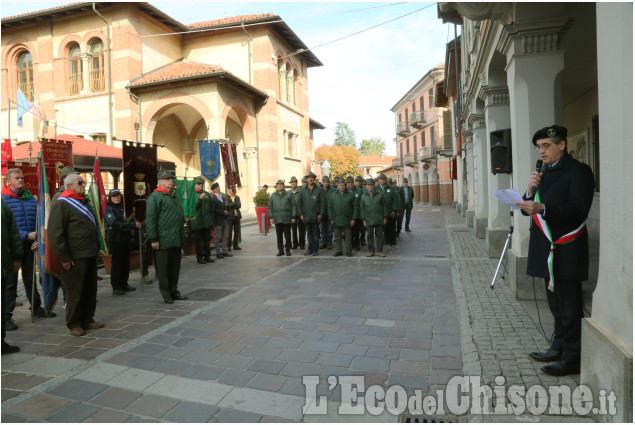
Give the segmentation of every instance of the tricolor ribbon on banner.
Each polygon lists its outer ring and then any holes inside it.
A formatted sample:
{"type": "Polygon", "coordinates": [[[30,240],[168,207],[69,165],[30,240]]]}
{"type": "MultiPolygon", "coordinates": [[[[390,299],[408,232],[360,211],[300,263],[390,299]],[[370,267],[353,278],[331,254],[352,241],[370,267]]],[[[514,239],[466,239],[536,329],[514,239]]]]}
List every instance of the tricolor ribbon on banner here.
{"type": "MultiPolygon", "coordinates": [[[[586,223],[582,223],[578,228],[566,234],[554,241],[549,227],[541,214],[533,214],[533,220],[538,227],[549,241],[551,245],[548,260],[549,280],[548,289],[554,293],[554,282],[553,261],[553,257],[556,245],[562,245],[570,243],[583,233],[586,227],[586,223]]],[[[537,191],[535,198],[536,202],[540,203],[539,191],[537,191]]]]}

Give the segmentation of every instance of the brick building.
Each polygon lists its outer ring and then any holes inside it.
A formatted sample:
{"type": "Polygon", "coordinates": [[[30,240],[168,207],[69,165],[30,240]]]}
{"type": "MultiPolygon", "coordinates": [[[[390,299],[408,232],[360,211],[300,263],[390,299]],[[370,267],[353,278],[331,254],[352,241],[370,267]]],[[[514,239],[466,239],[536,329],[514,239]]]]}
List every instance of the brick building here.
{"type": "Polygon", "coordinates": [[[439,89],[443,86],[444,65],[440,65],[428,71],[413,87],[412,86],[390,110],[395,113],[395,126],[397,150],[397,156],[392,165],[400,169],[399,177],[406,177],[413,188],[415,202],[451,204],[453,200],[453,182],[451,178],[453,145],[453,136],[450,113],[447,107],[439,107],[447,103],[447,99],[437,99],[437,93],[444,93],[439,89]]]}
{"type": "Polygon", "coordinates": [[[310,120],[308,113],[308,68],[323,65],[280,17],[272,14],[239,16],[184,25],[147,3],[76,3],[2,19],[2,117],[3,137],[10,137],[19,141],[33,140],[32,117],[25,115],[23,128],[17,127],[15,104],[11,104],[10,123],[7,108],[8,99],[15,101],[18,87],[32,100],[34,96],[43,109],[49,124],[45,137],[54,137],[55,131],[72,134],[116,146],[121,146],[121,139],[166,145],[158,150],[158,158],[176,163],[176,176],[197,176],[200,169],[197,139],[227,139],[236,144],[242,187],[238,192],[243,200],[244,213],[251,215],[251,198],[260,185],[295,175],[303,175],[310,170],[313,157],[312,131],[322,126],[310,120]]]}

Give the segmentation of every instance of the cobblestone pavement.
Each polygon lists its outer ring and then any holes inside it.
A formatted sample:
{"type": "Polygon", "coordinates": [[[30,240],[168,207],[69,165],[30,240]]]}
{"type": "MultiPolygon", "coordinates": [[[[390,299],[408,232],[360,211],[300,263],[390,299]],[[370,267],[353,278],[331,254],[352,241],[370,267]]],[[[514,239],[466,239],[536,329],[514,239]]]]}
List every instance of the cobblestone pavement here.
{"type": "MultiPolygon", "coordinates": [[[[480,375],[486,384],[503,375],[507,384],[577,385],[575,378],[557,379],[544,375],[525,353],[545,348],[546,344],[527,308],[515,301],[500,278],[494,291],[489,286],[497,261],[487,258],[482,244],[453,209],[418,205],[413,212],[410,233],[402,233],[398,246],[386,250],[386,258],[367,258],[363,250],[352,257],[332,258],[333,250],[322,250],[319,257],[304,257],[298,249],[289,257],[275,257],[275,235],[259,236],[257,226],[244,227],[242,250],[211,265],[197,265],[193,257],[183,257],[179,289],[191,299],[163,305],[156,284],[140,285],[138,272],[132,272],[130,282],[139,289],[122,297],[112,296],[107,275],[99,284],[96,320],[107,322],[105,328],[87,332],[86,337],[71,337],[64,325],[62,308],[55,309],[60,317],[30,321],[27,302],[13,313],[20,329],[8,333],[7,341],[21,346],[20,353],[2,357],[2,422],[79,422],[397,422],[401,417],[386,410],[375,414],[343,415],[338,409],[347,405],[347,385],[362,383],[384,390],[398,384],[409,394],[438,394],[453,376],[480,375]],[[314,389],[313,399],[305,397],[309,387],[314,389]],[[211,296],[224,297],[212,302],[211,296]]],[[[468,415],[433,415],[435,419],[458,421],[579,421],[587,418],[525,415],[519,417],[468,415]]]]}

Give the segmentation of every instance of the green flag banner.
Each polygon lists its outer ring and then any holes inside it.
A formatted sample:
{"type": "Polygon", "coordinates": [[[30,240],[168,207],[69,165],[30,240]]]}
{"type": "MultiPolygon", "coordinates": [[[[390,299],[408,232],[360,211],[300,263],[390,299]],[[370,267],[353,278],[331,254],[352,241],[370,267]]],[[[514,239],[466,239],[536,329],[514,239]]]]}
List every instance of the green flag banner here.
{"type": "Polygon", "coordinates": [[[94,179],[89,189],[86,193],[86,197],[89,201],[89,204],[96,219],[98,229],[98,233],[100,245],[100,252],[105,255],[109,255],[108,247],[107,247],[105,239],[105,233],[104,229],[103,222],[99,217],[100,208],[99,193],[98,187],[94,179]]]}
{"type": "Polygon", "coordinates": [[[175,179],[176,186],[177,196],[181,201],[183,207],[185,220],[189,220],[196,218],[196,204],[195,179],[188,180],[186,177],[185,179],[175,179]]]}

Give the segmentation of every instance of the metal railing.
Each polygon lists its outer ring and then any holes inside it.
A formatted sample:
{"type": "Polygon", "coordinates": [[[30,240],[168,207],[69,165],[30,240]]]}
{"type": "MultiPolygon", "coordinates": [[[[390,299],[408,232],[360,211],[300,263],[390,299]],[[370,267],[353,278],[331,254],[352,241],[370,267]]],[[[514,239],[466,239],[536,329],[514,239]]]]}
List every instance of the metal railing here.
{"type": "Polygon", "coordinates": [[[97,69],[90,72],[90,85],[93,92],[101,91],[105,91],[105,82],[104,73],[103,69],[97,69]]]}
{"type": "Polygon", "coordinates": [[[413,165],[417,163],[417,156],[418,158],[417,152],[413,152],[409,153],[406,153],[403,158],[403,163],[406,165],[413,165]]]}
{"type": "Polygon", "coordinates": [[[419,161],[423,162],[427,162],[425,161],[431,159],[436,159],[436,146],[424,146],[419,149],[419,161]]]}
{"type": "Polygon", "coordinates": [[[402,158],[399,157],[392,160],[392,166],[395,168],[399,168],[403,167],[403,158],[402,158]]]}
{"type": "Polygon", "coordinates": [[[409,123],[407,122],[396,123],[396,134],[402,136],[406,136],[411,133],[410,132],[409,127],[409,123]]]}
{"type": "Polygon", "coordinates": [[[435,107],[435,109],[429,109],[422,111],[414,111],[410,116],[411,125],[416,128],[420,129],[429,124],[437,118],[438,114],[435,107]]]}
{"type": "Polygon", "coordinates": [[[72,95],[78,95],[83,88],[82,76],[80,72],[76,74],[71,74],[69,78],[69,94],[72,95]]]}

